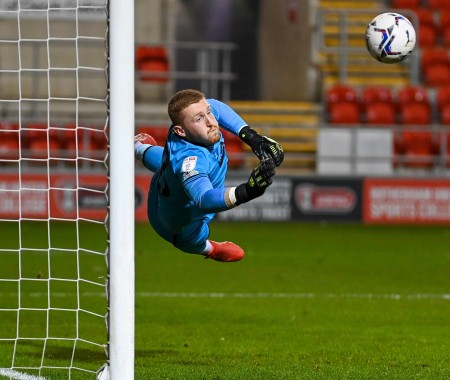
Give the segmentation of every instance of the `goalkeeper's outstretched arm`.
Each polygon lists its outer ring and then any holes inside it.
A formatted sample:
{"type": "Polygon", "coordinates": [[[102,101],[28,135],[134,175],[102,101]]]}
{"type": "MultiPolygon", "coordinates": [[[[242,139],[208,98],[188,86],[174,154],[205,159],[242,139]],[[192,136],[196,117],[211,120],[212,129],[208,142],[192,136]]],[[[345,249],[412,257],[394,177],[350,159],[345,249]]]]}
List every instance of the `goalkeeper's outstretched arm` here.
{"type": "Polygon", "coordinates": [[[260,135],[253,129],[230,107],[224,103],[214,99],[208,99],[208,103],[210,104],[213,113],[220,126],[238,136],[245,143],[250,146],[255,155],[261,160],[265,158],[271,157],[277,167],[280,166],[284,159],[284,153],[282,148],[278,142],[268,137],[260,135]]]}
{"type": "Polygon", "coordinates": [[[213,188],[211,183],[206,176],[192,177],[183,183],[186,191],[201,210],[208,213],[215,212],[221,212],[252,200],[263,195],[265,191],[272,183],[272,178],[275,174],[275,165],[272,159],[263,159],[251,173],[248,181],[235,187],[227,188],[213,188]]]}

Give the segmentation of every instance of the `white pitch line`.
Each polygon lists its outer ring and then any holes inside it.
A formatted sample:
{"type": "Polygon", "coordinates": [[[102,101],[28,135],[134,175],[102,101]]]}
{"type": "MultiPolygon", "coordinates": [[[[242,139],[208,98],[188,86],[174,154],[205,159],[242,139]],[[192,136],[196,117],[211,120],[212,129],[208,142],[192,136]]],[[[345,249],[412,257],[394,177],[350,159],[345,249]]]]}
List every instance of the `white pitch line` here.
{"type": "MultiPolygon", "coordinates": [[[[450,294],[424,293],[408,294],[386,293],[280,293],[271,293],[267,292],[251,293],[237,293],[215,292],[136,292],[136,298],[210,298],[265,299],[317,299],[321,298],[336,299],[386,299],[399,300],[403,299],[414,300],[441,300],[450,301],[450,294]]],[[[59,298],[76,297],[77,293],[63,292],[54,292],[50,296],[59,298]]],[[[82,292],[79,297],[105,297],[105,292],[82,292]]],[[[42,292],[27,293],[32,297],[47,297],[49,294],[42,292]]],[[[0,292],[0,296],[17,297],[17,293],[12,292],[8,293],[0,292]]]]}
{"type": "Polygon", "coordinates": [[[35,376],[23,373],[10,369],[4,368],[0,368],[0,376],[3,376],[11,378],[9,379],[20,380],[47,380],[43,377],[39,376],[35,376]]]}
{"type": "Polygon", "coordinates": [[[262,298],[297,299],[331,298],[334,299],[391,299],[395,300],[406,299],[412,300],[429,299],[433,299],[450,300],[450,294],[434,294],[430,293],[418,294],[388,294],[366,293],[223,293],[219,292],[215,293],[200,293],[178,292],[138,292],[135,297],[152,298],[240,298],[255,299],[262,298]]]}

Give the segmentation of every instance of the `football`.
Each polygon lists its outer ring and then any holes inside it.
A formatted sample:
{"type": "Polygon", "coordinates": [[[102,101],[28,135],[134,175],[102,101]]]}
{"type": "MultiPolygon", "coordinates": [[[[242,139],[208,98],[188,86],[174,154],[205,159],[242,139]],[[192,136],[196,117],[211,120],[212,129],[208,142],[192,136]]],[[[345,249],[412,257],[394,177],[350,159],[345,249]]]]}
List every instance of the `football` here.
{"type": "Polygon", "coordinates": [[[377,60],[381,62],[390,64],[400,62],[406,59],[412,52],[416,43],[416,34],[413,24],[404,16],[397,13],[383,13],[374,18],[368,25],[366,31],[366,43],[369,53],[377,60]]]}

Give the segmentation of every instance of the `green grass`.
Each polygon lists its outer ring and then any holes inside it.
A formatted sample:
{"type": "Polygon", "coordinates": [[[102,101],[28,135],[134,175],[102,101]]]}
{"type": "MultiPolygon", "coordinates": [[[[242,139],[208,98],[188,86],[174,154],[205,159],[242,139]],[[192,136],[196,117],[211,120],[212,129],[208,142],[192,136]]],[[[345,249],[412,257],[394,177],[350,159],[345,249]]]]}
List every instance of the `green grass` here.
{"type": "MultiPolygon", "coordinates": [[[[263,379],[450,379],[450,299],[444,295],[450,295],[450,231],[449,227],[367,226],[348,224],[315,224],[217,223],[212,225],[212,240],[231,240],[241,245],[248,255],[240,263],[220,263],[179,252],[158,237],[147,224],[136,225],[136,379],[263,379]]],[[[83,347],[79,354],[79,363],[93,369],[103,358],[94,347],[83,347]]],[[[55,319],[54,333],[70,336],[73,331],[73,319],[61,312],[55,319]]],[[[81,268],[90,279],[98,278],[103,265],[86,257],[81,268]]],[[[85,334],[101,341],[105,333],[94,319],[83,324],[85,334]]],[[[86,243],[102,250],[102,236],[89,228],[81,230],[86,243]]],[[[45,259],[35,258],[26,270],[46,279],[45,259]]],[[[42,348],[36,342],[23,348],[32,364],[42,355],[42,348]]],[[[57,362],[67,362],[68,347],[52,347],[52,355],[57,362]]],[[[9,273],[5,268],[16,266],[11,254],[2,254],[1,278],[9,273]]],[[[101,297],[91,297],[85,300],[85,308],[102,308],[101,297]]],[[[0,311],[4,331],[15,332],[15,318],[5,319],[0,311]]],[[[1,245],[16,234],[6,231],[11,227],[1,224],[0,230],[1,245]]],[[[54,267],[61,273],[72,270],[55,254],[54,267]]],[[[10,358],[10,346],[0,344],[0,364],[10,358]]],[[[46,334],[37,322],[27,327],[26,333],[46,334]]],[[[61,237],[67,236],[68,225],[56,225],[53,232],[61,237]]],[[[36,234],[36,243],[45,249],[46,235],[36,234]]],[[[67,375],[47,373],[43,374],[48,379],[66,379],[67,375]]],[[[24,297],[24,301],[45,303],[45,300],[24,297]]],[[[53,302],[66,302],[69,309],[72,300],[57,300],[53,302]]],[[[77,373],[73,378],[91,378],[77,373]]],[[[71,293],[72,289],[61,288],[61,292],[71,293]]],[[[68,239],[61,238],[60,244],[67,244],[68,239]]]]}

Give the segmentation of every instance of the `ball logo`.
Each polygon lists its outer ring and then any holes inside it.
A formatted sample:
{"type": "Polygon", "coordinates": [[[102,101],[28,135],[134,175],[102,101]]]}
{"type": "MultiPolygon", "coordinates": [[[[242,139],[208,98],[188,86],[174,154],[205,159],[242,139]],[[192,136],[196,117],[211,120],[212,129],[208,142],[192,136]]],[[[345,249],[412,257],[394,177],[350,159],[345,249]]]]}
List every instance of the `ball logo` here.
{"type": "Polygon", "coordinates": [[[345,187],[325,186],[319,187],[315,185],[306,183],[296,186],[295,191],[295,201],[298,208],[301,212],[306,214],[323,213],[350,213],[356,207],[356,196],[354,192],[351,188],[345,187]]]}

